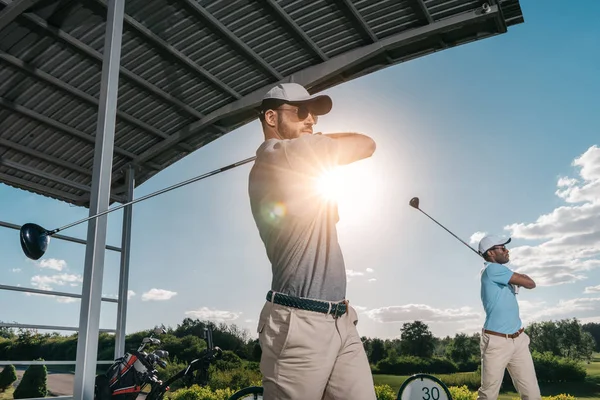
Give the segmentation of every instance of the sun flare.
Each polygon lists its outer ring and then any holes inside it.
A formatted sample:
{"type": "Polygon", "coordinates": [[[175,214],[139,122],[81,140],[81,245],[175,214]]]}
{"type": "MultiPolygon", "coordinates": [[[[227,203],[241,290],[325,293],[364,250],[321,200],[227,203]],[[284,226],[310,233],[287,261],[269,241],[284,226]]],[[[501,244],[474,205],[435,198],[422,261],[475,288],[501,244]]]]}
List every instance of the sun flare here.
{"type": "Polygon", "coordinates": [[[343,195],[348,186],[347,178],[340,168],[325,170],[317,180],[317,191],[320,196],[326,200],[331,201],[339,201],[343,195]]]}

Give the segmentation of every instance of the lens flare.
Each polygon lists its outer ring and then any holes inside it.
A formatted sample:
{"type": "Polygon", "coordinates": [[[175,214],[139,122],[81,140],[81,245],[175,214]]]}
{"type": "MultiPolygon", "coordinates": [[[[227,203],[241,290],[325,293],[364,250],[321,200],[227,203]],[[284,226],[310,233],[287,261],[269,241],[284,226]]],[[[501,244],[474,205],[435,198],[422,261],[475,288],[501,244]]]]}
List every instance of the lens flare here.
{"type": "Polygon", "coordinates": [[[337,169],[329,169],[324,171],[317,179],[316,184],[317,193],[324,199],[330,201],[339,201],[346,186],[344,177],[342,175],[341,170],[336,168],[337,169]]]}

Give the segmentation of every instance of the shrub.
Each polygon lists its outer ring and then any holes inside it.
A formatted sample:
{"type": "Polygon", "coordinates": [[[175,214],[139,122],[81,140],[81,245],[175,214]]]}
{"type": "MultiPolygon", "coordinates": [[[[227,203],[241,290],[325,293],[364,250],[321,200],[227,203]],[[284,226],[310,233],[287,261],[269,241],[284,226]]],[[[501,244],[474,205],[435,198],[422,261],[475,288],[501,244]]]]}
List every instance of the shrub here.
{"type": "Polygon", "coordinates": [[[396,395],[390,385],[385,384],[383,385],[376,385],[375,387],[375,391],[377,400],[396,400],[396,395]]]}
{"type": "Polygon", "coordinates": [[[586,372],[583,366],[580,362],[570,359],[558,357],[549,352],[542,353],[534,352],[532,354],[535,366],[537,378],[539,382],[581,382],[585,380],[586,372]]]}
{"type": "Polygon", "coordinates": [[[170,395],[171,400],[226,400],[234,394],[234,390],[230,389],[218,389],[214,391],[207,387],[201,387],[197,385],[194,385],[189,388],[181,389],[174,392],[170,395]]]}
{"type": "Polygon", "coordinates": [[[231,351],[225,350],[223,353],[222,359],[216,361],[214,365],[217,369],[221,371],[230,370],[234,370],[238,369],[242,367],[242,359],[238,355],[231,351]]]}
{"type": "Polygon", "coordinates": [[[262,386],[262,375],[258,372],[247,369],[242,369],[221,371],[211,368],[210,380],[208,386],[214,390],[230,388],[237,390],[250,386],[262,386]]]}
{"type": "Polygon", "coordinates": [[[465,385],[459,387],[457,386],[449,386],[448,388],[452,397],[453,400],[476,400],[477,398],[477,391],[473,392],[469,390],[469,388],[465,385]]]}
{"type": "Polygon", "coordinates": [[[45,365],[31,365],[25,372],[21,381],[14,392],[14,399],[45,397],[47,394],[47,370],[45,365]]]}
{"type": "Polygon", "coordinates": [[[6,365],[0,374],[0,391],[4,391],[11,386],[11,384],[17,380],[17,377],[15,367],[12,365],[6,365]]]}

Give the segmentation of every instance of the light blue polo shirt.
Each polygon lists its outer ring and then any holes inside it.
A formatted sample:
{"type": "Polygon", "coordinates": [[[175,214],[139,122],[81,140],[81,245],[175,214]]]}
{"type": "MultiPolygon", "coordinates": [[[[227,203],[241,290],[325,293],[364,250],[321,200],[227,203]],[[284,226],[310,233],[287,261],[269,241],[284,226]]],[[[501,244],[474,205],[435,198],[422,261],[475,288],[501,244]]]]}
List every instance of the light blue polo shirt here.
{"type": "Polygon", "coordinates": [[[522,322],[519,315],[519,308],[513,286],[508,283],[513,274],[511,270],[505,266],[500,264],[486,262],[481,274],[481,298],[486,315],[484,329],[506,334],[511,334],[517,332],[522,326],[522,322]]]}

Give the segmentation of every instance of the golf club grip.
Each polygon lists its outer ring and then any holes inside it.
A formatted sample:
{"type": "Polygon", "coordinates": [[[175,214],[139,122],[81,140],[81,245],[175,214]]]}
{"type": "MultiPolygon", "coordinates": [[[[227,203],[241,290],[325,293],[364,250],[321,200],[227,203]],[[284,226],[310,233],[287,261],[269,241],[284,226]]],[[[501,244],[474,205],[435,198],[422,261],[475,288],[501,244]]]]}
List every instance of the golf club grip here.
{"type": "Polygon", "coordinates": [[[420,211],[429,218],[449,233],[466,246],[474,252],[481,257],[483,257],[481,254],[472,247],[465,242],[449,230],[440,223],[430,216],[425,212],[422,209],[418,208],[419,212],[420,211]]]}
{"type": "Polygon", "coordinates": [[[149,194],[134,200],[86,218],[49,232],[50,235],[98,217],[105,215],[109,213],[148,199],[189,184],[206,178],[253,161],[257,158],[254,156],[243,160],[204,174],[187,180],[149,194]]]}

